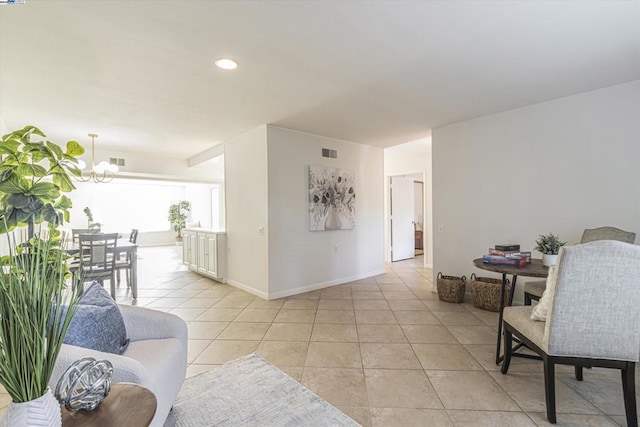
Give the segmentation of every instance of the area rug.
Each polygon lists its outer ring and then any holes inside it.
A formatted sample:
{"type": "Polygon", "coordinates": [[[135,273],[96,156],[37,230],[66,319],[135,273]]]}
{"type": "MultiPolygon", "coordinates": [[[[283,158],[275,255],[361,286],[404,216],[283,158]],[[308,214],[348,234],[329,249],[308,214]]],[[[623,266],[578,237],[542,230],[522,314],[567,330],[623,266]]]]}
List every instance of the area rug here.
{"type": "Polygon", "coordinates": [[[253,353],[196,376],[186,379],[164,427],[230,426],[359,426],[353,420],[257,354],[253,353]]]}

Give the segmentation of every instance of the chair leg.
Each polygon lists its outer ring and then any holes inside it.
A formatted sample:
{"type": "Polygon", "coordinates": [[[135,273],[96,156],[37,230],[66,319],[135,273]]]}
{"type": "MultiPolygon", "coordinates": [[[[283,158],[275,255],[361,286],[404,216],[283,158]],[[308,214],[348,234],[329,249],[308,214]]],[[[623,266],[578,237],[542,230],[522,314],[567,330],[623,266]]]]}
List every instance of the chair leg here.
{"type": "Polygon", "coordinates": [[[112,271],[111,275],[110,282],[111,295],[114,300],[116,299],[116,289],[115,272],[112,271]]]}
{"type": "Polygon", "coordinates": [[[627,367],[621,371],[626,417],[628,427],[638,427],[636,400],[635,385],[635,362],[627,362],[627,367]]]}
{"type": "Polygon", "coordinates": [[[550,423],[555,424],[556,422],[555,389],[555,368],[554,363],[546,354],[543,358],[544,373],[545,395],[547,414],[547,418],[550,423]]]}
{"type": "Polygon", "coordinates": [[[502,374],[507,374],[509,367],[511,359],[512,353],[512,347],[513,337],[511,331],[504,327],[504,356],[502,364],[501,369],[502,374]]]}
{"type": "Polygon", "coordinates": [[[581,366],[575,366],[575,377],[577,381],[583,381],[583,367],[581,366]]]}
{"type": "Polygon", "coordinates": [[[532,306],[532,301],[531,294],[530,294],[526,292],[524,294],[524,305],[530,306],[531,304],[532,306]]]}

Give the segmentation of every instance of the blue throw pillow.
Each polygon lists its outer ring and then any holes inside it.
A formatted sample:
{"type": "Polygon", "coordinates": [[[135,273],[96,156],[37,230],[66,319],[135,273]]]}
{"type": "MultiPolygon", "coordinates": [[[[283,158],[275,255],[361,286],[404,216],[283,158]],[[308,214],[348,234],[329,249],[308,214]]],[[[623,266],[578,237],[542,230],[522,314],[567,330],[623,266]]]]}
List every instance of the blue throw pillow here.
{"type": "Polygon", "coordinates": [[[102,286],[98,282],[94,282],[85,289],[79,300],[78,309],[71,322],[64,340],[65,344],[116,354],[123,354],[129,343],[123,318],[116,303],[102,286]]]}

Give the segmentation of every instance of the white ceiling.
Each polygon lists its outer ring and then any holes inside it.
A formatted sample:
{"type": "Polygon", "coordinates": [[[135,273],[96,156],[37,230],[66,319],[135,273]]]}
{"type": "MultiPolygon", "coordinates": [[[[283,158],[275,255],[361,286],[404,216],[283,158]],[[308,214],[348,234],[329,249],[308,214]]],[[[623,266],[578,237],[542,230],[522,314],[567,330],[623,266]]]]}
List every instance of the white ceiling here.
{"type": "Polygon", "coordinates": [[[25,5],[0,5],[0,117],[10,130],[34,123],[59,143],[73,138],[88,143],[87,132],[100,133],[99,143],[114,150],[149,151],[187,158],[220,142],[267,123],[346,140],[384,147],[424,137],[432,127],[587,91],[640,78],[640,1],[625,1],[205,1],[27,0],[25,5]],[[213,59],[229,55],[241,64],[235,72],[215,69],[213,59]]]}

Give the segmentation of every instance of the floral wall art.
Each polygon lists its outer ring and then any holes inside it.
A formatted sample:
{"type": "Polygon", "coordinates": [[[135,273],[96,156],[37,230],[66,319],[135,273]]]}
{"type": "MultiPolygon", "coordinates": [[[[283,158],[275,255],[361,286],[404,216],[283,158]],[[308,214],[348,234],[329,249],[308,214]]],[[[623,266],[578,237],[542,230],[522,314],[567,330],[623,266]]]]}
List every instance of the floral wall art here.
{"type": "Polygon", "coordinates": [[[355,225],[355,180],[353,172],[349,170],[313,165],[309,167],[309,231],[342,230],[353,229],[355,225]]]}

